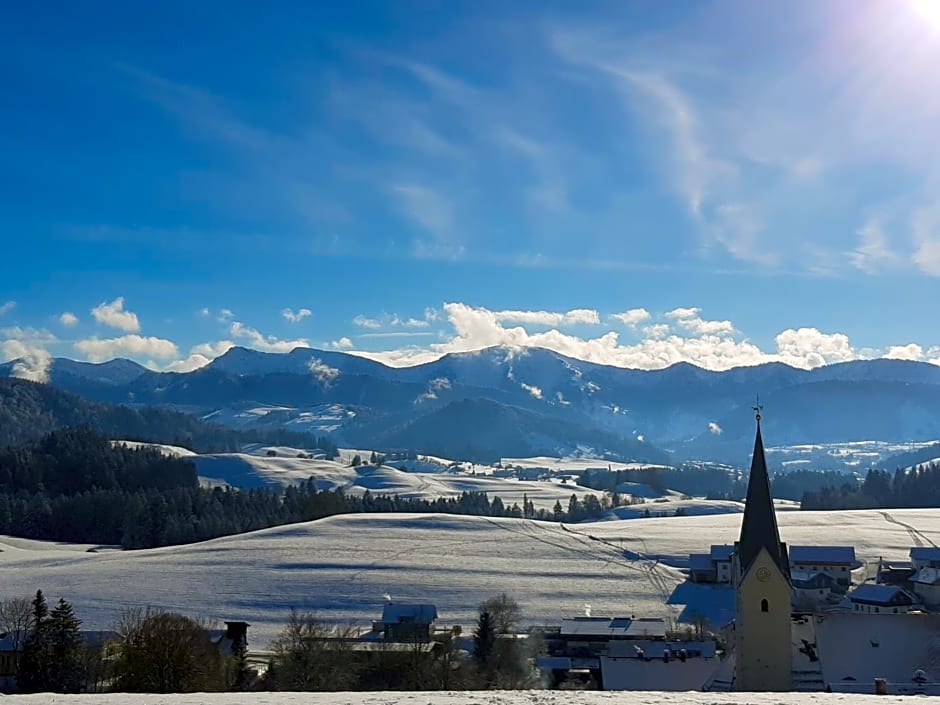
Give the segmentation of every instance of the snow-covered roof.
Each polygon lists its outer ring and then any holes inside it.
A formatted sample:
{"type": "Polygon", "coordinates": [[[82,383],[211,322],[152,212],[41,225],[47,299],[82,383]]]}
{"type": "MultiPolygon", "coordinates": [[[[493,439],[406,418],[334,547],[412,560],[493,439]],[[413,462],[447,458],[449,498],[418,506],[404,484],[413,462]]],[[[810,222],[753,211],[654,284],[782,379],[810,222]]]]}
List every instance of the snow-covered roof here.
{"type": "Polygon", "coordinates": [[[815,589],[830,588],[835,581],[831,576],[825,573],[816,571],[793,571],[791,574],[791,581],[794,588],[803,589],[815,589]]]}
{"type": "Polygon", "coordinates": [[[926,567],[919,570],[911,579],[915,583],[927,585],[936,585],[940,584],[940,569],[930,567],[926,567]]]}
{"type": "Polygon", "coordinates": [[[725,561],[730,560],[734,550],[734,545],[710,545],[710,556],[713,561],[725,561]]]}
{"type": "Polygon", "coordinates": [[[665,638],[666,632],[666,625],[664,620],[659,618],[634,619],[626,618],[592,617],[578,617],[562,620],[561,629],[561,634],[567,636],[605,636],[612,639],[621,638],[665,638]]]}
{"type": "Polygon", "coordinates": [[[826,564],[852,564],[856,563],[855,550],[853,546],[789,546],[789,557],[791,564],[797,563],[826,564]]]}
{"type": "Polygon", "coordinates": [[[920,547],[914,547],[910,549],[910,556],[912,560],[925,560],[940,561],[940,547],[930,547],[922,546],[920,547]]]}
{"type": "Polygon", "coordinates": [[[902,598],[897,602],[912,604],[915,600],[903,589],[897,586],[872,584],[866,583],[859,586],[848,595],[852,602],[881,605],[889,605],[896,601],[896,598],[902,598]]]}
{"type": "Polygon", "coordinates": [[[382,617],[382,622],[386,624],[396,624],[407,621],[423,624],[429,624],[438,618],[436,606],[432,604],[414,604],[389,602],[384,605],[382,617]]]}
{"type": "Polygon", "coordinates": [[[708,554],[690,554],[689,559],[689,570],[706,571],[712,570],[714,566],[711,556],[708,554]]]}

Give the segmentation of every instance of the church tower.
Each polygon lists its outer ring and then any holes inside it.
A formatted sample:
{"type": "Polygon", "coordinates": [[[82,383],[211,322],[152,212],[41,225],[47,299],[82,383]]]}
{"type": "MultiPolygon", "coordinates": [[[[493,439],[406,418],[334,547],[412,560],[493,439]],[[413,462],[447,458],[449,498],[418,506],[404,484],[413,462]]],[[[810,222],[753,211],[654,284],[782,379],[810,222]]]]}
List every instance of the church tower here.
{"type": "Polygon", "coordinates": [[[748,484],[745,511],[739,540],[735,544],[733,563],[736,597],[736,611],[734,635],[735,659],[735,689],[741,691],[792,691],[791,610],[791,587],[787,547],[780,540],[773,504],[760,426],[761,414],[758,405],[756,437],[748,484]]]}

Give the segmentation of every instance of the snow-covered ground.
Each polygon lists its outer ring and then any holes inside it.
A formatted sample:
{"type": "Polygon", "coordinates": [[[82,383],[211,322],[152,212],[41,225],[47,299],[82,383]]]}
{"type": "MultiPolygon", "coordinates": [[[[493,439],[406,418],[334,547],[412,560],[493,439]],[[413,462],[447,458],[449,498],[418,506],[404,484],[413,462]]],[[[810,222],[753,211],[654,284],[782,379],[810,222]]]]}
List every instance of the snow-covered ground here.
{"type": "Polygon", "coordinates": [[[683,693],[634,691],[628,693],[612,691],[590,692],[532,690],[526,691],[319,693],[212,693],[161,695],[122,694],[9,696],[4,698],[5,705],[59,705],[100,703],[104,705],[241,705],[248,703],[255,705],[551,705],[615,705],[626,702],[632,705],[816,705],[846,705],[860,703],[883,705],[910,705],[910,697],[814,693],[683,693]]]}
{"type": "Polygon", "coordinates": [[[670,467],[655,464],[631,462],[626,463],[610,461],[596,458],[567,457],[563,458],[544,456],[523,458],[502,458],[501,463],[504,467],[545,468],[555,472],[594,470],[598,469],[627,470],[645,468],[670,467]]]}
{"type": "Polygon", "coordinates": [[[133,449],[144,447],[149,448],[159,449],[163,454],[174,457],[190,457],[198,455],[194,452],[184,447],[166,444],[158,444],[145,442],[121,440],[116,440],[111,443],[116,444],[125,445],[133,449]]]}
{"type": "MultiPolygon", "coordinates": [[[[548,522],[430,514],[364,514],[338,516],[185,546],[127,552],[117,551],[88,552],[50,545],[0,552],[4,594],[29,594],[41,587],[53,600],[61,596],[71,600],[87,628],[110,628],[124,607],[149,605],[219,620],[243,619],[251,623],[252,648],[264,647],[276,634],[291,608],[316,611],[322,619],[365,627],[381,613],[384,592],[398,600],[436,603],[443,624],[472,624],[478,603],[504,590],[518,598],[528,623],[542,623],[581,614],[589,603],[595,615],[677,616],[684,604],[665,604],[683,577],[689,552],[707,552],[710,544],[734,542],[741,525],[737,514],[607,521],[566,526],[548,522]]],[[[781,537],[790,544],[853,544],[861,560],[904,559],[910,546],[940,541],[940,509],[842,512],[779,512],[781,537]]]]}
{"type": "Polygon", "coordinates": [[[350,494],[361,494],[368,489],[373,494],[398,495],[402,497],[432,500],[439,497],[456,497],[466,491],[486,492],[492,499],[499,496],[507,507],[516,502],[521,507],[525,496],[538,508],[551,509],[558,500],[566,507],[572,493],[581,499],[590,493],[601,497],[604,493],[557,480],[524,481],[481,474],[445,472],[449,466],[441,459],[426,459],[419,462],[435,468],[434,472],[402,471],[392,465],[351,467],[349,463],[356,454],[368,461],[371,451],[344,451],[339,461],[319,460],[297,457],[303,450],[278,447],[255,448],[249,453],[235,453],[196,455],[191,457],[201,478],[239,487],[275,486],[284,487],[314,478],[319,489],[330,490],[340,488],[350,494]],[[267,455],[268,449],[277,454],[273,458],[267,455]]]}

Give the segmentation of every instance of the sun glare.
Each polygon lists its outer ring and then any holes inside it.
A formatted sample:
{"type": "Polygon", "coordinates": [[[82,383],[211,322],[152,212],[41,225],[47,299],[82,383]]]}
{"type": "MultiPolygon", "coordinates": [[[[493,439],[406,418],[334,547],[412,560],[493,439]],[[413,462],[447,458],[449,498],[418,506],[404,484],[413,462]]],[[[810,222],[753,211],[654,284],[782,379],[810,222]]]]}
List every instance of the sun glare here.
{"type": "Polygon", "coordinates": [[[929,25],[935,30],[940,31],[940,0],[911,0],[912,7],[924,23],[929,25]]]}

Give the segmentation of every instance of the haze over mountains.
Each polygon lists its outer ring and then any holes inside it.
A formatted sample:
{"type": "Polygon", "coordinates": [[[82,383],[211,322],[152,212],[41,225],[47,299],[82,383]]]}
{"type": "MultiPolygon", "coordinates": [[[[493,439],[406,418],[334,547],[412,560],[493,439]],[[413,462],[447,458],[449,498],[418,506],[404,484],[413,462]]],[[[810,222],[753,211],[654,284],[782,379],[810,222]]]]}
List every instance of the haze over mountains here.
{"type": "MultiPolygon", "coordinates": [[[[742,444],[753,430],[752,410],[757,393],[773,426],[773,444],[784,445],[873,440],[899,443],[940,437],[940,367],[925,363],[883,359],[842,363],[805,371],[778,363],[713,372],[684,363],[651,372],[588,363],[539,348],[521,350],[497,347],[470,353],[449,354],[434,362],[398,369],[356,355],[303,348],[281,355],[235,347],[202,369],[187,373],[159,373],[122,358],[97,365],[57,357],[50,367],[49,384],[96,401],[168,406],[236,427],[282,427],[330,435],[336,442],[367,447],[414,448],[423,452],[488,461],[499,457],[588,452],[600,456],[660,462],[672,451],[677,458],[740,459],[742,444]]],[[[15,361],[0,366],[0,376],[12,375],[15,361]]]]}

